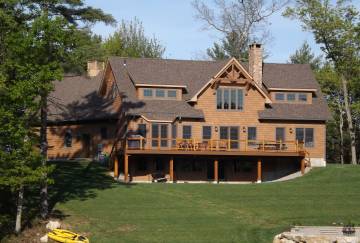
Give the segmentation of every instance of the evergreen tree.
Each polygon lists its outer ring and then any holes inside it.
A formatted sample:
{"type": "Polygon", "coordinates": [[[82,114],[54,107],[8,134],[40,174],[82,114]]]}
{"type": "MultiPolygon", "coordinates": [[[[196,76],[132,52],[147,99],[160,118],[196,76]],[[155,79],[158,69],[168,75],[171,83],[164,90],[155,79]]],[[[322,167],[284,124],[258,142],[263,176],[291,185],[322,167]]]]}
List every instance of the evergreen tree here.
{"type": "Polygon", "coordinates": [[[290,56],[290,63],[299,64],[310,64],[312,69],[314,70],[318,70],[320,68],[321,62],[321,56],[316,57],[314,53],[312,52],[311,48],[307,42],[305,41],[302,45],[298,50],[296,50],[294,54],[290,56]]]}
{"type": "Polygon", "coordinates": [[[103,44],[103,50],[107,56],[135,57],[160,58],[163,56],[165,49],[155,37],[151,38],[146,37],[144,31],[142,24],[136,17],[133,21],[127,22],[123,20],[119,26],[118,30],[116,31],[105,40],[103,44]]]}
{"type": "MultiPolygon", "coordinates": [[[[0,2],[1,19],[0,24],[1,28],[0,35],[1,42],[0,47],[0,56],[1,72],[7,75],[2,75],[4,83],[6,87],[16,83],[20,83],[31,84],[32,90],[36,96],[28,95],[38,102],[37,107],[40,112],[40,142],[41,166],[38,168],[47,168],[47,106],[48,94],[53,90],[53,82],[56,80],[61,80],[65,68],[64,64],[70,62],[81,65],[83,54],[79,46],[79,40],[87,40],[77,28],[80,23],[86,24],[91,24],[101,21],[107,23],[115,22],[111,15],[104,14],[102,10],[86,6],[83,1],[58,0],[54,1],[47,0],[27,1],[13,0],[0,2]]],[[[46,169],[43,169],[40,178],[42,182],[41,197],[41,217],[46,218],[48,214],[47,188],[48,178],[46,169]]],[[[29,129],[29,124],[30,120],[27,120],[24,127],[29,129]]],[[[22,108],[24,112],[30,108],[26,106],[22,108]]],[[[28,117],[29,119],[37,115],[37,113],[28,117]]],[[[6,90],[2,92],[12,92],[14,91],[6,90]]]]}
{"type": "Polygon", "coordinates": [[[244,42],[240,42],[240,38],[236,32],[232,32],[229,34],[227,34],[225,38],[221,40],[220,44],[215,42],[213,47],[212,48],[208,48],[207,51],[208,56],[214,60],[220,60],[227,59],[231,57],[234,57],[241,61],[247,61],[248,59],[248,46],[249,42],[248,41],[244,42]]]}

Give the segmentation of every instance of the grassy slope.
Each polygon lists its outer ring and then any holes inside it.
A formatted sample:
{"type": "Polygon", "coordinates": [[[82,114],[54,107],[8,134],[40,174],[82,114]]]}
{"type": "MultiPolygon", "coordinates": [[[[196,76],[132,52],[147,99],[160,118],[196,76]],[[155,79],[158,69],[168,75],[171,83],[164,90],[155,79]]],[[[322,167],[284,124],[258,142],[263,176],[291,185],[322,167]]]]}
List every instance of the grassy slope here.
{"type": "Polygon", "coordinates": [[[93,164],[66,163],[61,165],[57,164],[58,181],[54,189],[58,190],[58,194],[52,197],[58,202],[54,208],[63,213],[64,222],[72,226],[74,230],[85,232],[89,235],[92,242],[270,242],[275,234],[287,229],[293,224],[302,225],[329,225],[335,222],[346,222],[350,220],[358,224],[360,223],[360,213],[358,209],[360,204],[360,166],[330,166],[325,169],[315,169],[304,177],[285,182],[244,185],[176,184],[151,184],[123,185],[116,183],[99,172],[100,168],[93,164]]]}

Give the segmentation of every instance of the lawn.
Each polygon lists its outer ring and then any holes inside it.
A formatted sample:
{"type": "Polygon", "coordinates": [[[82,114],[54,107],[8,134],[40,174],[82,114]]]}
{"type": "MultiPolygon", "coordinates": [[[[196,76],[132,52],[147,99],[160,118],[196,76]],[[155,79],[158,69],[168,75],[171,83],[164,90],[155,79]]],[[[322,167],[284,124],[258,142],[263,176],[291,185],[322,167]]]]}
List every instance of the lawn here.
{"type": "Polygon", "coordinates": [[[271,242],[274,235],[287,229],[293,225],[330,225],[334,223],[353,221],[356,225],[360,223],[360,166],[337,166],[333,165],[320,169],[315,169],[304,176],[291,181],[283,182],[243,185],[207,184],[142,184],[126,185],[114,182],[110,177],[106,176],[106,170],[94,163],[78,162],[57,162],[56,166],[55,177],[56,184],[51,187],[54,210],[66,225],[79,232],[83,232],[90,237],[91,242],[271,242]]]}

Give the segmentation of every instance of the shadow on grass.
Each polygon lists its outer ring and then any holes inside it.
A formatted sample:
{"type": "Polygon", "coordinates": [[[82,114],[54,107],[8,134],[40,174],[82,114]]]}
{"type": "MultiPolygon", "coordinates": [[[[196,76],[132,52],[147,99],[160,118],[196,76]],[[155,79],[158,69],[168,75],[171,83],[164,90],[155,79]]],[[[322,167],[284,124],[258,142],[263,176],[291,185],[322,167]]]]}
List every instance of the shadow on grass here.
{"type": "MultiPolygon", "coordinates": [[[[71,160],[73,161],[62,161],[48,162],[56,167],[50,176],[54,180],[54,184],[49,185],[48,189],[49,195],[49,204],[50,218],[63,219],[69,216],[58,210],[54,210],[56,203],[63,203],[72,200],[85,200],[97,197],[96,190],[103,190],[118,186],[130,187],[136,184],[124,184],[115,182],[112,177],[107,174],[108,170],[102,166],[95,162],[71,160]]],[[[15,226],[16,200],[16,196],[9,191],[0,189],[0,242],[6,237],[12,234],[15,226]]],[[[40,188],[37,186],[25,189],[25,195],[23,217],[23,228],[31,228],[34,224],[38,223],[39,208],[40,202],[39,196],[40,188]]]]}
{"type": "Polygon", "coordinates": [[[50,209],[53,209],[56,204],[60,202],[63,203],[70,200],[85,200],[96,197],[96,190],[102,190],[121,185],[126,186],[133,186],[129,184],[123,184],[115,182],[112,177],[107,174],[108,170],[96,162],[80,161],[59,161],[50,163],[57,166],[52,174],[52,177],[55,183],[49,186],[49,193],[50,209]]]}

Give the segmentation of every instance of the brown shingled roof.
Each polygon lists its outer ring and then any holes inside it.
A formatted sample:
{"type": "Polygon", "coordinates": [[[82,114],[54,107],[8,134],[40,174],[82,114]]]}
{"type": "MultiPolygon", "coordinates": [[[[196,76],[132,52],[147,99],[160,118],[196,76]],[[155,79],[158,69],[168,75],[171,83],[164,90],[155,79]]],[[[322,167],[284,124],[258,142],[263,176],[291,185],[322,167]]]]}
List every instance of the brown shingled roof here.
{"type": "Polygon", "coordinates": [[[268,88],[279,88],[302,89],[319,89],[318,84],[310,67],[310,65],[306,64],[282,64],[264,63],[263,68],[263,81],[268,88]]]}
{"type": "Polygon", "coordinates": [[[270,107],[268,107],[262,111],[259,111],[259,120],[297,120],[320,121],[325,121],[331,119],[331,114],[323,96],[321,92],[317,92],[315,97],[313,96],[312,100],[312,104],[288,104],[272,103],[270,107]]]}
{"type": "MultiPolygon", "coordinates": [[[[173,120],[177,117],[203,118],[203,113],[186,103],[197,92],[217,73],[226,65],[229,60],[212,61],[173,60],[163,59],[110,57],[109,62],[115,77],[116,82],[122,97],[125,112],[130,115],[142,115],[151,120],[173,120]],[[182,101],[137,100],[135,84],[185,85],[187,92],[182,101]]],[[[326,120],[330,118],[330,113],[309,65],[301,64],[283,64],[263,63],[263,81],[266,88],[313,89],[317,89],[312,105],[292,104],[274,104],[259,113],[259,119],[317,120],[326,120]]],[[[111,108],[111,101],[98,97],[97,92],[102,74],[94,78],[90,78],[82,76],[65,77],[63,81],[55,83],[55,89],[50,98],[52,103],[49,108],[49,120],[60,121],[90,119],[100,119],[114,116],[115,112],[111,108]]],[[[245,69],[249,69],[247,63],[242,63],[245,69]]]]}
{"type": "Polygon", "coordinates": [[[101,73],[95,77],[91,78],[84,76],[65,76],[62,81],[56,81],[54,84],[54,91],[50,93],[48,100],[48,120],[51,122],[78,121],[84,120],[103,119],[113,117],[115,114],[111,107],[112,101],[110,100],[106,100],[99,96],[97,93],[101,81],[102,73],[101,73]]]}
{"type": "Polygon", "coordinates": [[[109,61],[113,69],[123,69],[125,61],[126,63],[126,69],[130,74],[136,84],[151,84],[174,85],[186,85],[187,87],[188,94],[185,94],[185,99],[189,99],[207,82],[224,67],[229,60],[213,61],[203,61],[181,60],[162,59],[150,58],[132,58],[110,57],[109,61]]]}
{"type": "Polygon", "coordinates": [[[172,121],[177,118],[189,118],[200,119],[204,118],[202,110],[195,109],[186,102],[182,101],[168,100],[165,102],[162,100],[145,100],[141,101],[143,103],[142,107],[141,105],[128,111],[127,113],[133,115],[142,115],[151,120],[161,120],[172,121]]]}

